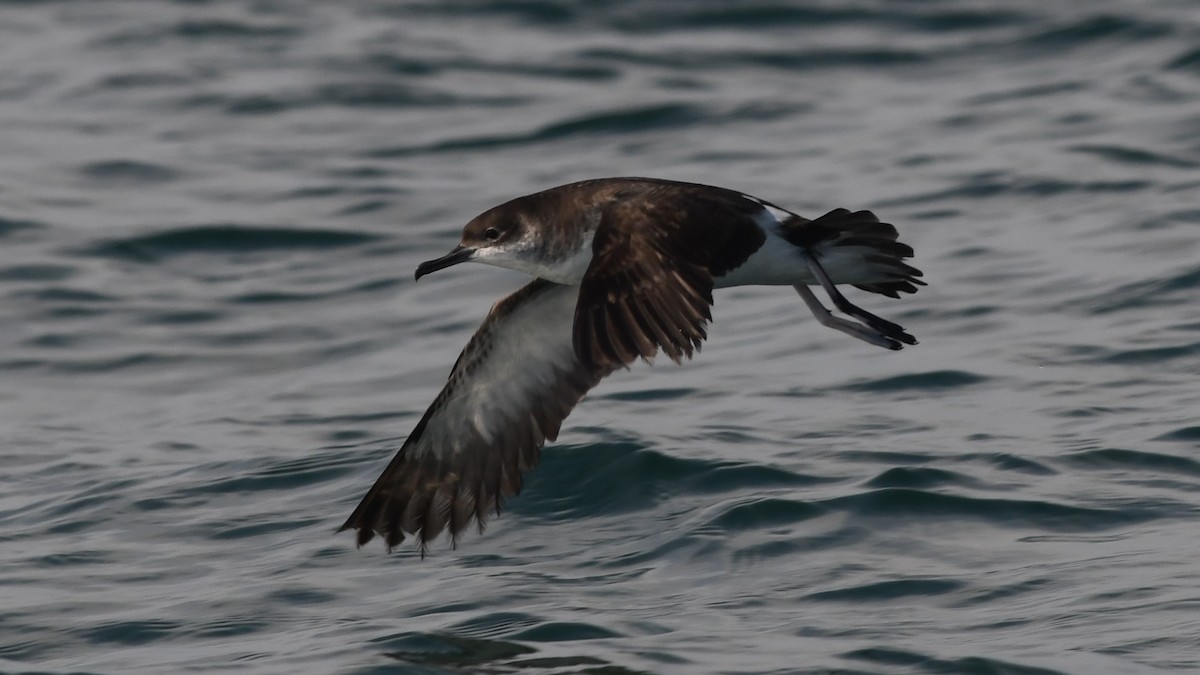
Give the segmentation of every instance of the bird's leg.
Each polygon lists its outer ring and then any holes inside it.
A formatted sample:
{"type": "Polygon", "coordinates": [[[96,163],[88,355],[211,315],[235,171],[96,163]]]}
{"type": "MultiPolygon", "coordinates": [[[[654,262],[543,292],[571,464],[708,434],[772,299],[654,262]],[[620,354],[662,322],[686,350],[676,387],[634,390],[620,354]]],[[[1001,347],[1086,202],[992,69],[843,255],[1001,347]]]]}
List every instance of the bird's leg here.
{"type": "Polygon", "coordinates": [[[810,270],[834,303],[837,308],[886,336],[903,343],[911,345],[917,344],[917,340],[899,325],[881,318],[854,305],[842,295],[823,268],[810,252],[802,251],[800,255],[804,259],[810,270]]]}
{"type": "Polygon", "coordinates": [[[900,349],[904,346],[896,340],[886,336],[870,327],[835,316],[825,307],[808,287],[802,284],[798,284],[794,287],[818,321],[822,325],[842,332],[874,345],[894,350],[900,349]]]}

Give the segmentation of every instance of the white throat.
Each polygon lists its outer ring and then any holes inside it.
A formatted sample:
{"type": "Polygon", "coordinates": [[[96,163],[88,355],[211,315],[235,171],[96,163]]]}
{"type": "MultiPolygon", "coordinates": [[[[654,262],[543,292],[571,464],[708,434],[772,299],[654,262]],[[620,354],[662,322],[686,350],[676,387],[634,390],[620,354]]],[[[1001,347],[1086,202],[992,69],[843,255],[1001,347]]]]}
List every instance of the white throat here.
{"type": "Polygon", "coordinates": [[[539,254],[540,247],[523,245],[521,241],[507,247],[495,247],[478,249],[472,258],[473,261],[522,272],[560,284],[571,285],[579,285],[593,256],[592,243],[595,231],[589,231],[575,250],[568,255],[551,259],[539,254]]]}

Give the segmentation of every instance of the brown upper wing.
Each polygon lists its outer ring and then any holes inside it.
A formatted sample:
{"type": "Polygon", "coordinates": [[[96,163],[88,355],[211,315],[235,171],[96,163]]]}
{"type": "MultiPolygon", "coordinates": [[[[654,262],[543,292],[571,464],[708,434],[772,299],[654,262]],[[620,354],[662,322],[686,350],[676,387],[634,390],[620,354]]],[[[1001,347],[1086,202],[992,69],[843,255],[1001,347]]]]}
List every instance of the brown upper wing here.
{"type": "Polygon", "coordinates": [[[556,438],[561,423],[585,393],[612,369],[585,366],[576,358],[571,339],[571,326],[578,288],[536,279],[496,304],[460,356],[446,384],[404,444],[341,529],[356,529],[359,546],[381,534],[390,550],[409,534],[419,539],[422,555],[430,541],[446,530],[453,540],[474,521],[482,526],[492,509],[498,512],[504,499],[520,491],[523,473],[537,464],[543,442],[556,438]]]}
{"type": "Polygon", "coordinates": [[[764,211],[762,205],[732,191],[686,184],[648,182],[634,186],[632,194],[620,194],[604,209],[593,240],[593,258],[582,280],[574,321],[574,347],[581,361],[590,368],[609,369],[626,366],[639,357],[650,359],[660,347],[675,363],[693,355],[706,337],[705,325],[709,320],[714,278],[740,265],[765,242],[765,236],[753,218],[764,211]]]}

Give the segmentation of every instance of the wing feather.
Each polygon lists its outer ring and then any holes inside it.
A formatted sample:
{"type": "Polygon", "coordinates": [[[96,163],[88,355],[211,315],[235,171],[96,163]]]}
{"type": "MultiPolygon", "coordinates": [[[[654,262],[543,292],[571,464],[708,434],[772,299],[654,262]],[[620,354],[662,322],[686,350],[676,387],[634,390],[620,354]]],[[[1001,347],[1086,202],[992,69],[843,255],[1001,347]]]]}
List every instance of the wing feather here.
{"type": "Polygon", "coordinates": [[[572,339],[572,324],[579,288],[537,279],[496,304],[460,356],[445,386],[397,453],[341,529],[356,529],[359,546],[381,534],[390,550],[410,535],[418,540],[422,554],[433,539],[446,530],[453,541],[474,521],[482,529],[490,510],[498,513],[504,500],[520,491],[523,472],[536,466],[543,443],[556,437],[562,422],[583,395],[613,369],[584,365],[575,355],[572,339]]]}
{"type": "Polygon", "coordinates": [[[621,194],[604,210],[593,238],[593,258],[583,277],[575,318],[574,345],[581,362],[596,368],[622,368],[638,358],[651,359],[660,349],[676,363],[692,356],[706,337],[705,326],[710,319],[714,279],[743,263],[766,239],[754,218],[764,207],[736,192],[686,184],[648,182],[636,184],[637,194],[621,194]]]}

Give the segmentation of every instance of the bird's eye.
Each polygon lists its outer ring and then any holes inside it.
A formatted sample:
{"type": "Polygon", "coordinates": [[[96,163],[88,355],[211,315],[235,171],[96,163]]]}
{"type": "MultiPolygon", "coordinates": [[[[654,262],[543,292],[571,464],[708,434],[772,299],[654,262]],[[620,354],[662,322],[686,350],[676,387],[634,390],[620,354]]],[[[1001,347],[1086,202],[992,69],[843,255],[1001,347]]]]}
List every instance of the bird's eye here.
{"type": "Polygon", "coordinates": [[[500,236],[500,231],[493,227],[488,227],[484,233],[484,237],[489,241],[496,241],[500,236]]]}

